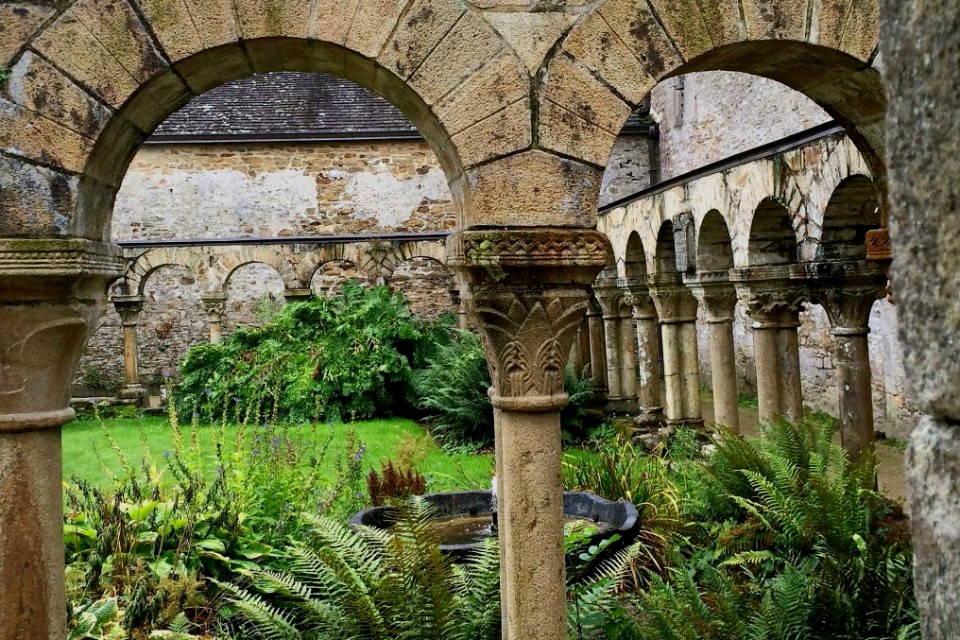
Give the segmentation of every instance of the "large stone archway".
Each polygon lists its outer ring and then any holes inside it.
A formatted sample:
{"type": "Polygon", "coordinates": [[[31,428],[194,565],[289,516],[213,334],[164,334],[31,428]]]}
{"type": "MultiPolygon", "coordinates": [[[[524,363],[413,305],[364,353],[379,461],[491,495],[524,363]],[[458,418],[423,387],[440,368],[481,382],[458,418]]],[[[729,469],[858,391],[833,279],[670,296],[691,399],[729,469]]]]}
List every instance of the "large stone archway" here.
{"type": "Polygon", "coordinates": [[[878,34],[878,3],[870,0],[762,0],[543,2],[434,0],[61,0],[20,0],[0,7],[0,66],[11,69],[0,104],[0,315],[0,396],[0,584],[7,585],[0,603],[0,636],[17,640],[64,637],[58,427],[69,419],[66,390],[82,345],[104,305],[106,285],[122,271],[118,251],[105,242],[114,197],[130,157],[153,127],[191,97],[229,80],[271,70],[320,71],[348,78],[387,97],[420,129],[439,157],[458,208],[461,230],[449,243],[451,262],[468,288],[463,300],[484,334],[493,379],[502,498],[504,636],[516,640],[565,637],[559,478],[559,410],[566,401],[559,373],[587,305],[587,287],[607,261],[608,241],[593,230],[602,172],[617,133],[632,109],[659,79],[697,70],[737,70],[773,78],[807,94],[847,127],[877,177],[885,174],[882,84],[874,64],[878,34]]]}

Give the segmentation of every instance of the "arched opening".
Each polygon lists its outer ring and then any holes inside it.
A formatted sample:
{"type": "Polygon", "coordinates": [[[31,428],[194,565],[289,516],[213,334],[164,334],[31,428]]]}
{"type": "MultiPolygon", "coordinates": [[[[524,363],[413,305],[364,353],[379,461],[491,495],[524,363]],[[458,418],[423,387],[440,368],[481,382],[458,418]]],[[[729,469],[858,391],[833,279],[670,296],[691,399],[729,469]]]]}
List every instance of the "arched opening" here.
{"type": "Polygon", "coordinates": [[[201,298],[201,290],[195,275],[180,265],[164,265],[156,269],[144,279],[142,286],[144,301],[137,329],[137,340],[142,381],[145,386],[158,386],[165,383],[166,379],[175,377],[180,361],[192,346],[209,340],[207,318],[201,298]]]}
{"type": "Polygon", "coordinates": [[[645,254],[641,238],[636,231],[632,231],[628,238],[624,265],[626,278],[632,279],[645,277],[647,273],[647,268],[645,254]]]}
{"type": "Polygon", "coordinates": [[[655,257],[656,273],[659,275],[675,275],[679,276],[676,259],[676,249],[674,237],[674,227],[672,221],[668,220],[662,223],[657,234],[656,251],[655,257]]]}
{"type": "Polygon", "coordinates": [[[359,266],[348,260],[332,260],[323,264],[315,271],[310,283],[310,287],[315,295],[323,297],[332,297],[337,295],[343,287],[343,283],[347,280],[354,280],[364,284],[370,284],[370,277],[361,270],[359,266]]]}
{"type": "Polygon", "coordinates": [[[875,183],[869,177],[858,175],[846,178],[835,189],[824,212],[821,238],[817,256],[818,260],[862,260],[866,258],[866,238],[867,232],[880,226],[880,207],[879,196],[875,183]]]}
{"type": "Polygon", "coordinates": [[[453,276],[442,263],[430,257],[413,257],[399,264],[389,279],[391,290],[402,292],[409,302],[411,311],[416,315],[426,318],[435,318],[458,311],[452,305],[450,292],[454,285],[453,276]]]}
{"type": "Polygon", "coordinates": [[[230,274],[224,286],[225,301],[223,321],[223,334],[228,335],[238,328],[246,326],[260,326],[279,310],[284,301],[284,284],[278,272],[272,266],[260,263],[247,263],[240,266],[230,274]]]}
{"type": "Polygon", "coordinates": [[[733,253],[728,225],[720,212],[714,209],[706,214],[701,223],[697,238],[697,269],[702,272],[711,271],[724,271],[734,268],[733,253]]]}
{"type": "Polygon", "coordinates": [[[797,260],[797,247],[790,212],[783,204],[772,198],[766,198],[755,209],[750,229],[750,236],[748,250],[748,265],[752,267],[794,264],[797,260]]]}

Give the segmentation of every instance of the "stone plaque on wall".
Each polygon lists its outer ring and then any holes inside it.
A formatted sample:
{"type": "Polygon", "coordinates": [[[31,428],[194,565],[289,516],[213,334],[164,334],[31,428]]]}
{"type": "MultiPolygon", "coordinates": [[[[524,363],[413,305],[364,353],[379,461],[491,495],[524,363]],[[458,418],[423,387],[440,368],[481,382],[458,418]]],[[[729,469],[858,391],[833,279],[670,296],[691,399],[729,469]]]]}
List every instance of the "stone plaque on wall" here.
{"type": "Polygon", "coordinates": [[[676,216],[673,220],[676,263],[677,270],[682,273],[691,273],[695,271],[696,263],[695,226],[692,212],[685,212],[676,216]]]}

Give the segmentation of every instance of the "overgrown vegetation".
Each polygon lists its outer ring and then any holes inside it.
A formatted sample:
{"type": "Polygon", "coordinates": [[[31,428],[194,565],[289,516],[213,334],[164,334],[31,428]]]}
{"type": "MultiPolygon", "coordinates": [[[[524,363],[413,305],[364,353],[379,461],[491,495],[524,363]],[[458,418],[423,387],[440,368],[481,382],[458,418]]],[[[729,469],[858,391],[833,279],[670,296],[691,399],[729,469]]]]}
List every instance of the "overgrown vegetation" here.
{"type": "Polygon", "coordinates": [[[289,422],[370,418],[409,413],[409,386],[414,370],[437,343],[444,343],[447,330],[440,325],[427,323],[412,316],[404,297],[381,286],[369,288],[348,279],[337,296],[286,305],[261,327],[241,328],[217,344],[199,344],[188,351],[181,368],[183,379],[175,394],[177,409],[187,415],[196,411],[207,420],[239,420],[248,414],[289,422]]]}

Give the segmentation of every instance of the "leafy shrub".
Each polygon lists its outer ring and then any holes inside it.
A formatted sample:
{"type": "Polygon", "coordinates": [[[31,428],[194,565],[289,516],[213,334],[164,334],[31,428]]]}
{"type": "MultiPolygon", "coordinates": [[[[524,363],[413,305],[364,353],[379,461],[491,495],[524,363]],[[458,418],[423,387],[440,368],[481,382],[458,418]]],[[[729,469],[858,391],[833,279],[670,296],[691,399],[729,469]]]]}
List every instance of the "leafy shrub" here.
{"type": "Polygon", "coordinates": [[[180,368],[184,379],[174,395],[179,412],[197,412],[213,422],[225,417],[236,421],[246,414],[270,416],[274,420],[304,422],[313,419],[339,420],[389,415],[403,412],[414,365],[431,347],[420,343],[435,340],[439,331],[412,316],[402,294],[390,292],[385,286],[369,288],[348,280],[337,296],[286,305],[263,327],[240,329],[217,344],[200,344],[189,350],[180,368]]]}
{"type": "MultiPolygon", "coordinates": [[[[413,382],[415,403],[427,416],[430,430],[441,443],[449,447],[464,447],[475,451],[491,447],[494,441],[493,408],[487,392],[491,385],[485,354],[479,337],[468,331],[458,331],[450,342],[438,346],[434,354],[428,358],[424,369],[416,371],[413,382]]],[[[569,445],[583,441],[587,436],[587,412],[593,397],[593,386],[589,378],[577,375],[568,367],[565,378],[565,386],[570,398],[560,417],[565,439],[569,445]]]]}

